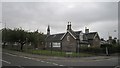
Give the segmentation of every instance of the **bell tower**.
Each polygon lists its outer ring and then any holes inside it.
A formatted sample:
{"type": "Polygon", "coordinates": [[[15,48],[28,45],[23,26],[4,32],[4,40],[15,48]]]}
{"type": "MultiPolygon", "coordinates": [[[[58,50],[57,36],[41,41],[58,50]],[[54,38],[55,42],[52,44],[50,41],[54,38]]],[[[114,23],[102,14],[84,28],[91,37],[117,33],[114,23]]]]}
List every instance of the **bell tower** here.
{"type": "Polygon", "coordinates": [[[47,36],[51,35],[50,34],[50,26],[48,24],[47,32],[47,36]]]}
{"type": "Polygon", "coordinates": [[[67,29],[67,30],[71,30],[71,22],[68,22],[67,29]]]}

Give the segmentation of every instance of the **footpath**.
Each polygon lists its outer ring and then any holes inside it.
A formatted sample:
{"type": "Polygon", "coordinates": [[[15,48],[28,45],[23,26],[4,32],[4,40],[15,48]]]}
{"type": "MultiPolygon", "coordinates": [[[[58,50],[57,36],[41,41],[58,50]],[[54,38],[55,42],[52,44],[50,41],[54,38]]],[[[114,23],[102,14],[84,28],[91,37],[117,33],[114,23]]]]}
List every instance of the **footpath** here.
{"type": "MultiPolygon", "coordinates": [[[[43,60],[47,60],[58,61],[64,61],[62,60],[70,62],[71,61],[75,61],[73,62],[78,61],[76,62],[81,61],[96,61],[109,60],[114,58],[118,58],[118,56],[100,56],[86,57],[73,57],[75,58],[71,57],[62,57],[50,56],[38,55],[34,54],[30,54],[22,52],[9,50],[3,49],[2,52],[4,55],[4,53],[8,53],[14,55],[21,56],[34,58],[43,60]]],[[[5,56],[3,56],[3,57],[4,57],[5,56]]]]}

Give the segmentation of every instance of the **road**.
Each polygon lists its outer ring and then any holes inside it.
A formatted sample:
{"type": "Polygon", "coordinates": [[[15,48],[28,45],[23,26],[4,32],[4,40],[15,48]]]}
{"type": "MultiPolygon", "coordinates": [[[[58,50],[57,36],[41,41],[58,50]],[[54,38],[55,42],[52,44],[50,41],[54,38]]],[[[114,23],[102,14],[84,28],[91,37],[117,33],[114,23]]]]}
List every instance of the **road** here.
{"type": "Polygon", "coordinates": [[[61,59],[56,57],[55,58],[47,59],[42,59],[45,57],[41,58],[32,57],[30,56],[18,55],[5,52],[3,52],[2,55],[2,59],[1,59],[3,67],[4,66],[16,66],[20,67],[25,66],[116,66],[118,63],[118,58],[116,57],[110,57],[108,58],[104,57],[104,58],[100,56],[101,57],[87,57],[83,58],[85,57],[81,58],[66,58],[62,59],[64,58],[61,59]]]}
{"type": "Polygon", "coordinates": [[[58,64],[47,62],[48,61],[43,61],[35,58],[31,58],[27,57],[14,55],[7,53],[3,53],[3,58],[1,59],[3,59],[2,63],[3,61],[3,66],[55,66],[58,64]]]}

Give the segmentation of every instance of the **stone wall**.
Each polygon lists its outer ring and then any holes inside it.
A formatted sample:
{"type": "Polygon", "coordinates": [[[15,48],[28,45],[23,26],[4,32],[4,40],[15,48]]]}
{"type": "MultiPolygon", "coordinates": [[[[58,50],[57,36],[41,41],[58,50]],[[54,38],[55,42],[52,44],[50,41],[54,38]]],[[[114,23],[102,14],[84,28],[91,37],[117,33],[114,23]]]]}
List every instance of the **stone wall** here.
{"type": "Polygon", "coordinates": [[[76,52],[77,41],[72,37],[74,36],[71,36],[68,32],[64,38],[63,37],[62,44],[62,50],[65,51],[69,51],[76,52]],[[69,40],[67,40],[67,36],[69,36],[69,40]]]}

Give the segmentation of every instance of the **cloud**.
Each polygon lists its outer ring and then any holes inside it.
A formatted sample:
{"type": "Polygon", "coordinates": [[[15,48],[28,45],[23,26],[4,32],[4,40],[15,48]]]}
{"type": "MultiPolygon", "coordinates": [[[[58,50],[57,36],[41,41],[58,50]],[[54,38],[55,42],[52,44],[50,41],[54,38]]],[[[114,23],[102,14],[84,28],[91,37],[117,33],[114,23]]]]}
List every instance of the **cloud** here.
{"type": "MultiPolygon", "coordinates": [[[[11,28],[20,27],[21,27],[26,30],[30,30],[33,31],[39,29],[39,31],[46,33],[47,24],[51,26],[51,33],[56,33],[65,32],[66,30],[66,26],[68,21],[70,21],[72,22],[72,26],[73,30],[83,30],[84,27],[90,27],[92,31],[93,30],[99,32],[102,37],[107,33],[104,34],[104,32],[111,32],[110,29],[111,28],[113,28],[113,25],[117,25],[117,20],[118,14],[117,7],[118,9],[117,2],[5,2],[2,4],[3,10],[2,8],[3,14],[2,12],[3,16],[2,17],[3,23],[7,22],[7,27],[11,28]],[[107,27],[109,28],[106,28],[107,27]]],[[[115,26],[115,30],[117,27],[118,26],[115,26]]]]}

